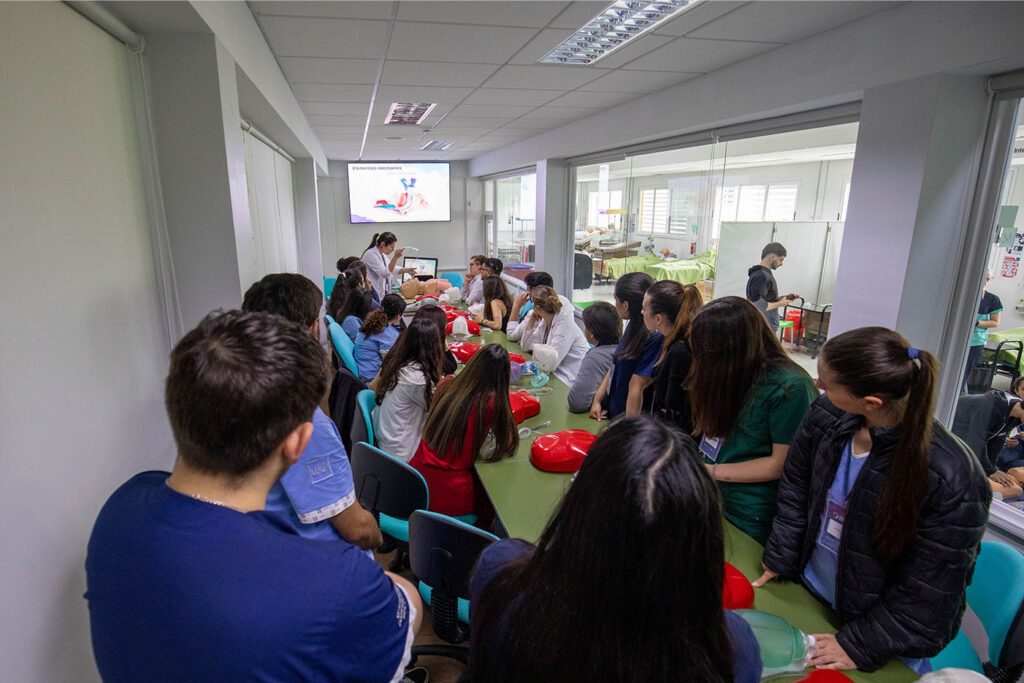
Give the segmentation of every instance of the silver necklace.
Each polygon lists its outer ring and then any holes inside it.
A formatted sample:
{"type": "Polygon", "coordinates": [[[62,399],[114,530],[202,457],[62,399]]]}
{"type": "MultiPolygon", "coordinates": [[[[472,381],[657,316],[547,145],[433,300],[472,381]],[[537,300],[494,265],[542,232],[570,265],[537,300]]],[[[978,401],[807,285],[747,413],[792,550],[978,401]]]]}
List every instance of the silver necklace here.
{"type": "Polygon", "coordinates": [[[239,508],[224,502],[208,498],[198,493],[190,493],[190,497],[203,502],[237,511],[242,512],[239,508]]]}

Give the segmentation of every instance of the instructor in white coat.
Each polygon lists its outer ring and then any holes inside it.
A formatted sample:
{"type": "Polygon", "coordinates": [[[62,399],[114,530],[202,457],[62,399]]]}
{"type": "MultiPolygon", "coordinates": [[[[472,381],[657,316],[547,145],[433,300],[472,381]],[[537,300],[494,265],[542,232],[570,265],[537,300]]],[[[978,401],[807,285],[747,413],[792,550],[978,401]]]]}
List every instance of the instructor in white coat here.
{"type": "Polygon", "coordinates": [[[396,250],[397,237],[391,232],[375,233],[371,244],[362,255],[362,260],[368,269],[368,278],[380,301],[391,292],[391,274],[416,273],[414,268],[396,268],[397,261],[403,255],[404,247],[396,250]]]}

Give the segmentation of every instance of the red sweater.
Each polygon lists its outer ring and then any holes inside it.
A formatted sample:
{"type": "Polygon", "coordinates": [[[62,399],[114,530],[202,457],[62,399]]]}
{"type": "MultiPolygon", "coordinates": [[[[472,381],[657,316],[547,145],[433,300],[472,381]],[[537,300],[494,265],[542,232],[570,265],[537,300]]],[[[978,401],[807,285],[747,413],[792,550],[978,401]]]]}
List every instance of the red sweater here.
{"type": "MultiPolygon", "coordinates": [[[[422,439],[413,458],[409,464],[422,474],[427,483],[429,492],[429,510],[451,516],[460,516],[475,513],[475,485],[472,471],[475,459],[473,445],[477,416],[475,411],[468,417],[464,441],[460,444],[452,443],[441,456],[431,449],[422,439]]],[[[488,429],[493,421],[493,410],[488,410],[485,416],[488,429]]]]}

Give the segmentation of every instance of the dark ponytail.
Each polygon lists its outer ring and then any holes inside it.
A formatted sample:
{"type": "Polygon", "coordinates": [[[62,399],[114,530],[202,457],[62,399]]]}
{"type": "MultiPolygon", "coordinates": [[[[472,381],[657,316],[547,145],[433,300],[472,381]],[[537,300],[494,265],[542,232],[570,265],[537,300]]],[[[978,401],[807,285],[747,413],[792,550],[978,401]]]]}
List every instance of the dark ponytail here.
{"type": "Polygon", "coordinates": [[[397,242],[397,238],[392,232],[386,231],[382,233],[375,233],[367,250],[372,249],[375,247],[384,246],[397,242]]]}
{"type": "Polygon", "coordinates": [[[342,312],[350,293],[360,288],[364,280],[364,276],[357,269],[350,269],[340,273],[331,292],[327,307],[327,313],[340,323],[343,318],[342,312]]]}
{"type": "Polygon", "coordinates": [[[875,396],[904,408],[898,442],[875,513],[872,541],[881,558],[893,560],[916,535],[924,487],[914,485],[927,479],[933,422],[932,411],[938,364],[936,358],[928,352],[911,348],[907,340],[894,331],[881,327],[866,327],[848,331],[828,341],[822,350],[822,360],[835,375],[835,381],[856,397],[875,396]]]}
{"type": "Polygon", "coordinates": [[[676,341],[688,342],[691,321],[703,304],[703,299],[698,288],[691,284],[685,286],[675,281],[665,280],[657,282],[649,288],[647,293],[649,310],[652,315],[662,314],[674,323],[671,331],[665,336],[657,365],[663,361],[668,350],[676,341]]]}
{"type": "Polygon", "coordinates": [[[378,245],[378,239],[381,234],[379,233],[374,233],[369,246],[367,249],[368,250],[372,249],[378,245]]]}
{"type": "Polygon", "coordinates": [[[617,300],[628,305],[628,325],[621,341],[620,347],[615,353],[615,357],[619,359],[637,359],[642,355],[651,335],[643,323],[642,310],[644,296],[648,290],[654,283],[653,278],[645,273],[633,272],[624,275],[617,280],[614,289],[614,295],[617,300]]]}

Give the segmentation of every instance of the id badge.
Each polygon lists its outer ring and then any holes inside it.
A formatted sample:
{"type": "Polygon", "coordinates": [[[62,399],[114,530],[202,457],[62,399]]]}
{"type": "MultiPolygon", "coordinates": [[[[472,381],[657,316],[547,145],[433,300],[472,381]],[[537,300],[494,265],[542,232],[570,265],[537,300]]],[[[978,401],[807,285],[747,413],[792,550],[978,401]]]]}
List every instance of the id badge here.
{"type": "Polygon", "coordinates": [[[713,462],[716,462],[723,442],[723,438],[714,438],[703,436],[699,446],[700,452],[713,462]]]}
{"type": "Polygon", "coordinates": [[[830,498],[827,506],[825,518],[821,529],[819,535],[818,543],[832,553],[838,555],[839,546],[846,515],[846,507],[836,502],[830,498]]]}

